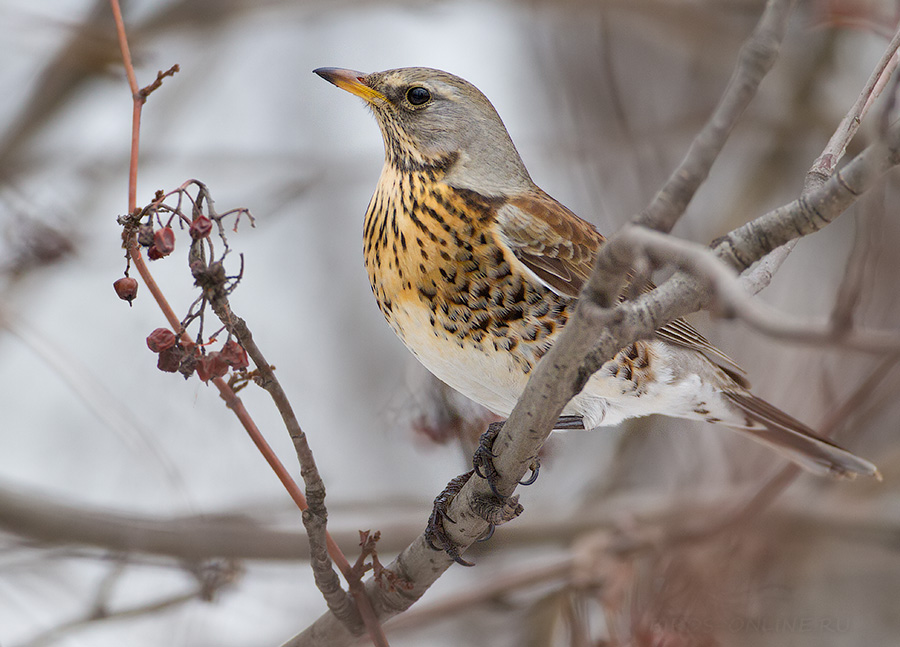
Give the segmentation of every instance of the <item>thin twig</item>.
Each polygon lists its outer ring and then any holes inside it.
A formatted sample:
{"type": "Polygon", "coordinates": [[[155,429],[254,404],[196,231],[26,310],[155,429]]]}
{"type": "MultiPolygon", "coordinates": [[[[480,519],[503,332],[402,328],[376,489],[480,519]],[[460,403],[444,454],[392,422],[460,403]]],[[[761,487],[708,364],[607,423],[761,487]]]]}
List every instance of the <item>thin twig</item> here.
{"type": "Polygon", "coordinates": [[[898,29],[867,81],[855,103],[844,117],[823,151],[813,164],[805,179],[805,192],[819,187],[831,176],[844,155],[849,143],[855,135],[863,119],[900,61],[900,29],[898,29]]]}
{"type": "MultiPolygon", "coordinates": [[[[832,174],[845,153],[848,145],[857,131],[861,121],[900,61],[900,29],[898,29],[885,52],[873,71],[855,103],[841,121],[823,151],[813,163],[806,176],[804,183],[804,193],[808,193],[821,187],[832,174]]],[[[787,258],[797,242],[791,241],[773,251],[759,262],[753,269],[742,276],[744,285],[751,293],[755,294],[767,287],[775,273],[787,258]]]]}
{"type": "MultiPolygon", "coordinates": [[[[258,382],[271,396],[291,436],[301,467],[301,473],[306,489],[306,504],[303,508],[303,521],[308,533],[311,553],[311,562],[317,586],[323,594],[330,610],[353,631],[361,630],[361,620],[343,588],[329,558],[329,549],[333,548],[336,555],[335,561],[347,580],[354,598],[359,604],[359,610],[362,615],[367,599],[358,578],[354,577],[349,563],[326,531],[327,511],[324,504],[325,487],[317,468],[314,457],[288,398],[274,372],[256,343],[245,321],[233,313],[226,297],[222,296],[211,300],[211,305],[219,318],[227,328],[239,341],[256,365],[260,378],[258,382]]],[[[377,619],[369,606],[371,628],[382,633],[377,619]]]]}
{"type": "Polygon", "coordinates": [[[755,329],[771,337],[809,345],[842,347],[880,355],[892,352],[900,353],[900,331],[862,331],[846,327],[840,322],[831,321],[820,323],[793,317],[749,296],[734,272],[706,247],[632,225],[621,230],[616,236],[622,243],[631,245],[635,253],[648,255],[656,263],[677,265],[696,280],[705,281],[713,288],[710,297],[716,313],[722,316],[739,318],[755,329]]]}
{"type": "Polygon", "coordinates": [[[873,143],[841,169],[835,172],[826,182],[815,188],[804,192],[797,200],[772,210],[713,242],[713,248],[717,255],[738,271],[742,271],[773,250],[795,239],[820,230],[841,214],[875,183],[887,171],[900,162],[900,125],[895,124],[884,139],[873,143]]]}
{"type": "MultiPolygon", "coordinates": [[[[303,516],[313,549],[313,563],[321,566],[317,571],[317,581],[321,580],[325,586],[323,592],[330,609],[337,610],[336,616],[353,631],[358,631],[358,623],[353,621],[354,614],[336,576],[331,569],[328,552],[345,564],[349,575],[349,564],[334,541],[326,534],[324,522],[324,485],[307,490],[313,493],[315,509],[303,516]],[[316,551],[320,545],[327,546],[327,551],[316,551]],[[326,568],[334,577],[324,576],[326,568]]],[[[159,87],[166,76],[170,76],[178,70],[177,65],[158,75],[156,81],[142,90],[138,86],[132,62],[124,23],[118,0],[110,0],[127,77],[133,98],[133,110],[128,199],[129,214],[136,214],[136,193],[142,107],[150,93],[159,87]]],[[[307,502],[291,477],[265,440],[240,399],[223,379],[217,377],[212,380],[229,408],[231,408],[299,507],[305,512],[307,502]]],[[[174,331],[182,330],[181,322],[168,302],[146,265],[137,242],[135,231],[126,229],[123,242],[133,263],[174,331]]],[[[363,588],[350,579],[351,590],[365,625],[374,643],[380,647],[388,644],[363,588]]],[[[302,465],[307,466],[303,452],[311,459],[311,454],[307,445],[304,450],[298,450],[302,465]]],[[[296,445],[298,436],[303,436],[297,423],[291,433],[296,445]]],[[[275,397],[277,406],[280,400],[275,397]]]]}
{"type": "Polygon", "coordinates": [[[755,29],[740,51],[739,59],[728,85],[712,115],[694,139],[686,155],[650,203],[632,222],[668,233],[682,215],[699,187],[704,182],[730,135],[733,128],[755,95],[762,80],[775,63],[794,0],[769,0],[755,29]]]}

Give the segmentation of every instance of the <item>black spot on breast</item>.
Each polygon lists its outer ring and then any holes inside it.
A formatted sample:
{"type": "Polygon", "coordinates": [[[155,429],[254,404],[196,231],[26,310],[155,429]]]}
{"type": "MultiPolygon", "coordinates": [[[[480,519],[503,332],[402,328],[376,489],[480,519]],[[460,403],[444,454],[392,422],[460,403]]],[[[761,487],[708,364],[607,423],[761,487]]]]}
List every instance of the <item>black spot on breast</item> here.
{"type": "Polygon", "coordinates": [[[471,324],[472,330],[476,330],[487,331],[492,323],[492,319],[490,315],[484,312],[479,312],[473,318],[471,324]]]}
{"type": "Polygon", "coordinates": [[[514,305],[500,311],[499,319],[500,321],[511,322],[517,321],[523,319],[524,315],[524,308],[520,305],[514,305]]]}
{"type": "Polygon", "coordinates": [[[471,287],[469,291],[472,297],[477,298],[484,298],[488,296],[490,289],[490,285],[486,282],[480,281],[482,282],[475,282],[471,287]]]}

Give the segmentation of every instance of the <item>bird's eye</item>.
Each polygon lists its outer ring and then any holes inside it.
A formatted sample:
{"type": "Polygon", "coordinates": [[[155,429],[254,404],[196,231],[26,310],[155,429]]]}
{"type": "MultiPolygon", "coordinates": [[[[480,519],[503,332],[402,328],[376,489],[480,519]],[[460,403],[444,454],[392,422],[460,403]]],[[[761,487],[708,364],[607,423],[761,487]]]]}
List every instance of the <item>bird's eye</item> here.
{"type": "Polygon", "coordinates": [[[419,86],[414,86],[409,89],[406,94],[406,97],[410,104],[417,106],[427,103],[431,98],[431,93],[426,88],[419,86]]]}

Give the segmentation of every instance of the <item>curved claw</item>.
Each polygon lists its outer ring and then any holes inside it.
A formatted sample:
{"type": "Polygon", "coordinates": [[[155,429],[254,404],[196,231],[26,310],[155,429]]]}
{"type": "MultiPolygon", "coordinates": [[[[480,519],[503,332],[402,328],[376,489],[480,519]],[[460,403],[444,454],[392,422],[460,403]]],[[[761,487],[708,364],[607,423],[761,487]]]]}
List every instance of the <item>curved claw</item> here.
{"type": "Polygon", "coordinates": [[[495,485],[499,475],[493,464],[493,459],[497,456],[492,450],[494,441],[505,423],[501,422],[495,422],[490,424],[479,440],[478,446],[473,456],[473,464],[474,472],[481,478],[487,481],[494,495],[502,497],[495,485]]]}
{"type": "Polygon", "coordinates": [[[466,567],[474,567],[476,563],[465,560],[459,555],[458,551],[452,551],[448,550],[444,552],[446,552],[453,558],[456,563],[466,567]]]}
{"type": "Polygon", "coordinates": [[[491,523],[488,528],[483,535],[476,540],[478,543],[485,542],[489,540],[493,537],[494,533],[496,527],[495,524],[491,523]]]}
{"type": "Polygon", "coordinates": [[[537,479],[539,474],[540,468],[540,464],[536,463],[534,467],[531,470],[531,475],[526,479],[518,481],[519,485],[526,486],[533,484],[537,479]]]}

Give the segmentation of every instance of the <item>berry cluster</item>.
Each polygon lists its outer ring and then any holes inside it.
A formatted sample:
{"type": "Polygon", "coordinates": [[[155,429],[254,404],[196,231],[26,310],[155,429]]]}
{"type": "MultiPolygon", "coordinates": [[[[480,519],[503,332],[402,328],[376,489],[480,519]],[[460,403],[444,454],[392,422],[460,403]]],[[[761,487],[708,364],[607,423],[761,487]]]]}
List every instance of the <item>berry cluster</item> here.
{"type": "Polygon", "coordinates": [[[235,340],[229,339],[220,350],[205,353],[201,346],[184,338],[180,338],[171,330],[164,328],[157,328],[147,337],[146,342],[149,349],[158,355],[158,368],[165,372],[180,372],[186,379],[195,372],[202,381],[207,382],[211,379],[224,376],[229,369],[242,370],[249,366],[248,356],[243,347],[235,340]]]}
{"type": "Polygon", "coordinates": [[[236,229],[241,216],[246,215],[253,225],[253,218],[246,209],[234,209],[218,214],[206,185],[196,180],[190,180],[171,192],[158,191],[150,204],[118,219],[124,228],[123,239],[128,250],[125,276],[115,281],[114,288],[119,298],[131,303],[137,296],[137,281],[128,275],[132,259],[138,247],[145,249],[147,258],[152,261],[167,257],[174,251],[176,239],[175,226],[188,231],[191,240],[188,261],[190,272],[200,293],[181,322],[177,332],[163,328],[156,329],[147,338],[147,346],[158,355],[158,369],[167,372],[179,372],[187,378],[195,373],[205,382],[226,375],[230,369],[241,371],[248,367],[247,353],[229,330],[228,339],[218,351],[207,350],[224,327],[205,338],[204,331],[205,316],[210,305],[225,325],[232,319],[218,310],[227,311],[227,297],[239,282],[243,272],[243,255],[240,274],[228,277],[223,262],[229,250],[222,219],[234,216],[236,229]],[[212,235],[214,224],[218,227],[218,236],[215,241],[212,235]],[[221,243],[222,254],[216,254],[217,243],[221,243]],[[188,335],[188,327],[197,329],[188,335]]]}

